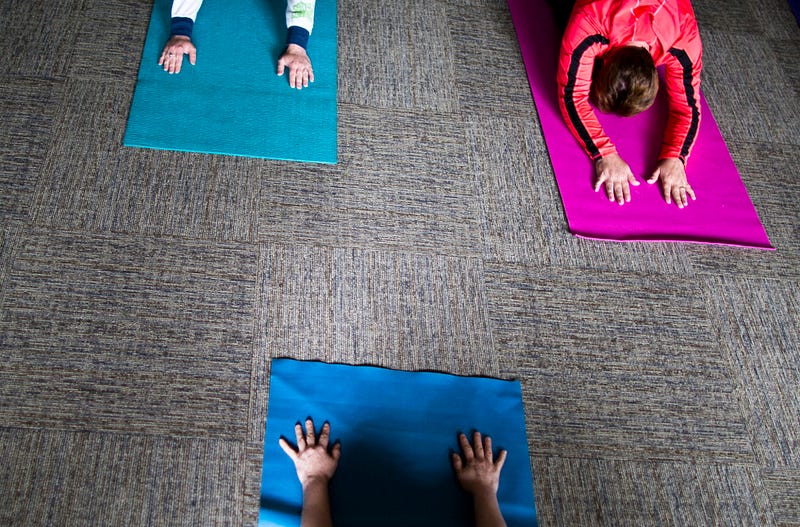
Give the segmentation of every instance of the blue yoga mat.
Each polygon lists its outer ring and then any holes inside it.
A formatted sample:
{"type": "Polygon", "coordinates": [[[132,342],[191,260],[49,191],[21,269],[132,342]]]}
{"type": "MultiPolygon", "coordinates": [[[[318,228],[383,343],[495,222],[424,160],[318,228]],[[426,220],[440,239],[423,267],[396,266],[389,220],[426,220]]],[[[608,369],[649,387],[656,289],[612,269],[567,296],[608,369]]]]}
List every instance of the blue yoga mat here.
{"type": "Polygon", "coordinates": [[[276,75],[277,61],[286,45],[285,0],[233,0],[205,2],[198,14],[192,37],[197,49],[197,65],[191,66],[185,56],[180,74],[169,75],[156,63],[169,36],[171,0],[155,0],[124,140],[125,146],[327,163],[337,162],[337,73],[336,0],[317,0],[315,25],[308,48],[316,81],[304,90],[289,88],[287,70],[281,78],[276,75]]]}
{"type": "Polygon", "coordinates": [[[272,361],[261,490],[260,526],[299,526],[303,495],[292,462],[279,447],[278,440],[282,435],[295,445],[294,425],[312,416],[318,431],[326,419],[331,425],[331,441],[341,441],[342,453],[338,468],[329,486],[334,525],[353,527],[427,527],[462,527],[473,523],[471,498],[460,489],[451,467],[450,450],[458,451],[457,432],[471,433],[475,428],[492,437],[495,454],[503,447],[509,453],[502,472],[498,500],[509,527],[530,527],[536,525],[535,504],[519,382],[422,372],[405,372],[366,366],[353,366],[277,359],[272,361]]]}

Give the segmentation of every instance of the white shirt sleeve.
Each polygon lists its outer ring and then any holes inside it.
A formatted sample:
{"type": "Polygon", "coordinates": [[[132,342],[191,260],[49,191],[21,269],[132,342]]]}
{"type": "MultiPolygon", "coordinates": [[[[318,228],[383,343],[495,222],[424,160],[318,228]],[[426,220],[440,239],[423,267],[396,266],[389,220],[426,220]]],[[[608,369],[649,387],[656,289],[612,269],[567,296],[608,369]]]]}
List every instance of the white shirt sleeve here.
{"type": "Polygon", "coordinates": [[[171,14],[174,19],[176,17],[189,18],[194,21],[201,6],[203,0],[173,0],[171,14]]]}
{"type": "Polygon", "coordinates": [[[297,26],[307,30],[310,34],[313,28],[314,18],[315,0],[287,0],[286,19],[286,27],[297,26]]]}

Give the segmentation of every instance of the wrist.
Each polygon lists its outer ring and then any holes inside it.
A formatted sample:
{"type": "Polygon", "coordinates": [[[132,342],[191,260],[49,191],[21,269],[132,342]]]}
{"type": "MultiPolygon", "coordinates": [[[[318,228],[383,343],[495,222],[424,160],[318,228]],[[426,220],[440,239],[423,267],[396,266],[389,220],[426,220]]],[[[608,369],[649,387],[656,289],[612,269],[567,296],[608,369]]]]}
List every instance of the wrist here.
{"type": "Polygon", "coordinates": [[[494,507],[498,505],[498,501],[496,492],[487,489],[482,491],[472,494],[474,506],[477,508],[482,509],[489,507],[494,507]]]}
{"type": "Polygon", "coordinates": [[[301,485],[304,491],[317,488],[327,488],[328,484],[330,480],[330,477],[323,475],[315,475],[304,478],[301,482],[301,485]]]}
{"type": "Polygon", "coordinates": [[[497,492],[497,486],[481,486],[481,487],[473,489],[470,492],[474,500],[488,501],[496,500],[497,492]]]}
{"type": "Polygon", "coordinates": [[[289,43],[286,47],[285,52],[296,53],[306,53],[306,49],[301,46],[297,44],[289,43]]]}
{"type": "Polygon", "coordinates": [[[661,157],[658,161],[660,162],[658,163],[669,162],[677,162],[681,163],[681,165],[685,166],[685,160],[682,158],[678,157],[664,156],[666,157],[661,157]]]}

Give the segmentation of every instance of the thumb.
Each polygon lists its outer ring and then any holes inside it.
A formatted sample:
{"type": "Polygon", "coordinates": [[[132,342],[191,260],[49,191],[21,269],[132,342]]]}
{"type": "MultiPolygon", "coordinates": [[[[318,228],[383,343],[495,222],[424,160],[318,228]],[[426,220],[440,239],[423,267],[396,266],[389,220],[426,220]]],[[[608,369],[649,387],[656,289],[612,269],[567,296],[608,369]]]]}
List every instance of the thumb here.
{"type": "Polygon", "coordinates": [[[334,460],[338,461],[341,456],[341,443],[337,441],[334,446],[332,450],[332,456],[334,460]]]}
{"type": "Polygon", "coordinates": [[[282,76],[284,72],[285,66],[285,62],[283,58],[280,58],[278,62],[277,73],[278,76],[282,76]]]}
{"type": "Polygon", "coordinates": [[[494,463],[498,470],[502,470],[502,468],[506,460],[507,456],[507,451],[505,450],[501,450],[494,463]]]}
{"type": "Polygon", "coordinates": [[[196,63],[196,57],[197,53],[195,48],[191,48],[189,52],[189,61],[191,65],[195,65],[196,63]]]}
{"type": "Polygon", "coordinates": [[[459,454],[454,452],[451,456],[452,464],[456,472],[460,472],[462,470],[463,464],[461,457],[459,454]]]}
{"type": "Polygon", "coordinates": [[[659,168],[661,167],[657,168],[656,169],[648,180],[647,179],[648,184],[652,184],[656,182],[658,179],[660,175],[661,169],[659,168]]]}
{"type": "Polygon", "coordinates": [[[279,444],[282,449],[286,454],[289,457],[293,460],[296,458],[297,454],[296,452],[283,437],[279,437],[279,444]]]}

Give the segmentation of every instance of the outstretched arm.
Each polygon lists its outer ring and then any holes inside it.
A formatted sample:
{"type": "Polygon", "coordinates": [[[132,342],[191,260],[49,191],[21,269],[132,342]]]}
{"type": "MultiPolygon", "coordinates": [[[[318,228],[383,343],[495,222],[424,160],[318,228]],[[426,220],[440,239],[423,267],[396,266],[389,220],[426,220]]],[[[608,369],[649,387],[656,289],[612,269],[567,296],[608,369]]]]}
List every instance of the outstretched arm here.
{"type": "Polygon", "coordinates": [[[472,495],[474,504],[475,522],[476,527],[505,527],[506,524],[499,507],[497,497],[500,475],[507,454],[505,450],[501,450],[496,461],[493,457],[491,438],[487,436],[482,439],[480,432],[474,431],[472,446],[464,434],[459,434],[459,443],[463,458],[457,453],[452,453],[452,463],[459,483],[463,489],[472,495]]]}
{"type": "Polygon", "coordinates": [[[296,451],[282,436],[279,441],[280,446],[293,462],[303,490],[303,505],[301,519],[301,527],[332,527],[328,489],[328,483],[335,473],[341,453],[341,445],[337,442],[329,452],[330,424],[324,423],[317,440],[313,422],[310,418],[305,421],[305,434],[300,423],[296,423],[295,430],[297,445],[296,451]]]}
{"type": "Polygon", "coordinates": [[[307,52],[307,46],[310,34],[313,29],[315,0],[288,0],[286,13],[287,35],[287,46],[278,62],[277,73],[280,77],[288,67],[289,71],[289,83],[292,88],[301,89],[309,86],[309,82],[314,82],[314,75],[312,65],[307,52]]]}
{"type": "Polygon", "coordinates": [[[630,200],[630,186],[639,184],[627,164],[618,154],[614,145],[604,131],[593,109],[589,103],[589,96],[595,59],[608,47],[609,41],[601,25],[591,17],[581,11],[577,11],[573,15],[563,37],[559,60],[557,76],[559,106],[563,118],[573,136],[594,163],[595,173],[594,189],[596,192],[603,188],[608,199],[621,205],[630,200]]]}
{"type": "Polygon", "coordinates": [[[172,74],[180,72],[184,54],[188,55],[190,64],[196,65],[196,49],[191,40],[192,32],[195,18],[202,4],[202,0],[173,0],[171,12],[171,20],[170,37],[163,50],[158,63],[164,70],[172,74]]]}
{"type": "Polygon", "coordinates": [[[696,22],[693,16],[688,16],[682,27],[682,37],[673,47],[668,50],[665,76],[669,108],[669,112],[661,151],[657,168],[648,180],[651,184],[660,181],[663,196],[667,204],[674,202],[680,209],[689,204],[688,198],[695,199],[695,194],[686,177],[685,166],[699,132],[700,120],[700,75],[702,68],[702,46],[696,22]]]}

